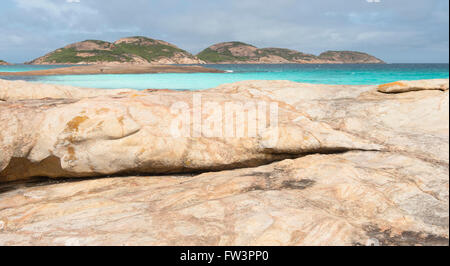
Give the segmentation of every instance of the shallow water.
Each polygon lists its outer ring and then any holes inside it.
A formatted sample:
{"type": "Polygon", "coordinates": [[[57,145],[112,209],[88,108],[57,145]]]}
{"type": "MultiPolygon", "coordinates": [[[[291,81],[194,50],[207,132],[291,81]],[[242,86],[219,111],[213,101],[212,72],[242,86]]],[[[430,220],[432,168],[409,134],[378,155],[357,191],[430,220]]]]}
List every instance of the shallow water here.
{"type": "MultiPolygon", "coordinates": [[[[151,88],[158,89],[169,89],[192,90],[212,88],[225,83],[247,80],[287,80],[299,82],[322,84],[361,84],[361,85],[386,83],[401,80],[412,80],[442,78],[449,78],[449,64],[396,64],[374,65],[332,65],[316,64],[312,65],[296,64],[282,64],[278,65],[207,65],[205,66],[228,71],[225,73],[210,73],[174,74],[170,73],[160,74],[125,74],[103,75],[81,75],[22,77],[0,77],[8,79],[20,79],[33,82],[59,84],[87,87],[113,89],[122,88],[145,89],[151,88]]],[[[62,66],[1,66],[0,72],[6,69],[16,72],[60,67],[62,66]]]]}

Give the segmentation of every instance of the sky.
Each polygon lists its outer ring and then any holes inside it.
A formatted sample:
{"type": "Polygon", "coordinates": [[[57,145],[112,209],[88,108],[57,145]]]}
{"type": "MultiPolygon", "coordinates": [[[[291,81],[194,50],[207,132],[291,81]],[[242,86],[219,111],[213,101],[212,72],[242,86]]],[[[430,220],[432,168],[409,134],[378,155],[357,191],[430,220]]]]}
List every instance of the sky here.
{"type": "Polygon", "coordinates": [[[130,36],[145,36],[170,42],[192,53],[197,53],[215,43],[227,41],[240,41],[252,44],[258,47],[276,47],[294,49],[306,53],[319,54],[327,50],[350,50],[366,52],[382,59],[389,63],[449,63],[449,0],[275,0],[132,0],[0,0],[0,59],[15,63],[28,61],[71,43],[91,39],[111,41],[130,36]]]}

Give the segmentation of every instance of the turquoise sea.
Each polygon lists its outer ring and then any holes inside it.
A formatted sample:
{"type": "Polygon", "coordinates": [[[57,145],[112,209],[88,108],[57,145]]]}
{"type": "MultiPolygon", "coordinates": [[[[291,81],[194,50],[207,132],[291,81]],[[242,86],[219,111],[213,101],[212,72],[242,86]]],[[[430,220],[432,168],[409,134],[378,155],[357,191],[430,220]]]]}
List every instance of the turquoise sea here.
{"type": "MultiPolygon", "coordinates": [[[[225,83],[247,80],[287,80],[299,82],[322,84],[379,84],[402,80],[412,80],[442,78],[449,78],[449,64],[407,64],[355,65],[351,64],[341,65],[334,65],[316,64],[312,65],[296,64],[261,65],[225,65],[202,65],[209,67],[228,71],[224,73],[162,74],[135,74],[91,75],[43,76],[26,77],[22,76],[0,76],[1,79],[18,80],[24,80],[41,83],[61,84],[85,87],[113,89],[122,88],[145,89],[151,88],[156,89],[167,89],[194,90],[212,88],[225,83]]],[[[63,67],[61,66],[46,66],[14,65],[12,66],[0,66],[0,72],[16,72],[63,67]]]]}

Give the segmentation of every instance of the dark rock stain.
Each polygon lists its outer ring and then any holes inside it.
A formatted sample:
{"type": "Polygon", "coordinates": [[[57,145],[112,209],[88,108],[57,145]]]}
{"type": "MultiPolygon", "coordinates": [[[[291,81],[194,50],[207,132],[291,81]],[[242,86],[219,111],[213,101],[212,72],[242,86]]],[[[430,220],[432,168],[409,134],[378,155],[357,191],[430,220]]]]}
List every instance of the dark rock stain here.
{"type": "MultiPolygon", "coordinates": [[[[418,245],[423,246],[449,246],[449,239],[445,237],[437,235],[424,232],[405,231],[400,234],[392,234],[392,230],[387,230],[383,231],[379,228],[375,226],[366,226],[364,229],[369,237],[373,239],[377,239],[382,246],[414,246],[418,245]]],[[[360,245],[362,244],[356,243],[354,245],[360,245]]]]}
{"type": "Polygon", "coordinates": [[[316,183],[316,181],[309,179],[303,179],[301,180],[286,180],[282,182],[281,188],[303,190],[312,186],[316,183]]]}

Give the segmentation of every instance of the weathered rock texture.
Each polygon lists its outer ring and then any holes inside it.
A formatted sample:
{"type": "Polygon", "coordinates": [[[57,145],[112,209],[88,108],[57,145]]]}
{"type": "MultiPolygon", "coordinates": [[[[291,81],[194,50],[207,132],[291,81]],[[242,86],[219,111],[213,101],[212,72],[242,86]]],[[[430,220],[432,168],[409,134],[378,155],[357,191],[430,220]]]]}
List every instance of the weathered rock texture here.
{"type": "MultiPolygon", "coordinates": [[[[195,92],[162,92],[129,92],[111,96],[77,99],[50,99],[35,101],[18,101],[6,102],[0,105],[0,121],[5,127],[1,134],[3,140],[0,145],[3,151],[0,157],[0,180],[14,180],[37,176],[62,177],[81,177],[136,173],[172,173],[217,170],[254,166],[307,153],[355,150],[380,150],[383,146],[365,140],[348,133],[332,129],[328,124],[312,121],[304,113],[286,105],[280,105],[278,110],[279,140],[270,146],[270,137],[276,133],[270,127],[256,135],[239,138],[228,137],[224,131],[224,125],[219,129],[224,137],[196,137],[194,134],[203,129],[195,127],[194,120],[199,105],[194,105],[195,92]],[[177,120],[178,113],[171,114],[171,107],[178,102],[183,102],[189,105],[192,135],[184,137],[173,137],[171,130],[172,122],[177,120]]],[[[230,94],[202,91],[202,102],[216,102],[219,109],[224,109],[225,104],[231,102],[243,105],[252,100],[230,94]]],[[[218,109],[214,106],[213,110],[206,108],[199,114],[204,122],[212,117],[218,109]]]]}
{"type": "MultiPolygon", "coordinates": [[[[0,245],[333,245],[448,245],[449,215],[449,152],[448,148],[449,112],[448,88],[427,84],[445,84],[449,80],[407,82],[398,93],[384,93],[397,89],[398,84],[382,86],[343,86],[311,85],[280,81],[250,81],[224,85],[218,88],[201,92],[202,102],[215,101],[219,110],[226,102],[247,103],[252,101],[277,102],[279,106],[279,140],[273,145],[268,145],[267,138],[275,132],[270,128],[254,137],[235,138],[213,137],[173,137],[168,133],[169,123],[174,117],[170,110],[171,103],[188,102],[189,110],[196,113],[192,92],[150,91],[139,92],[129,91],[89,98],[77,97],[58,99],[49,94],[47,99],[8,100],[0,103],[0,119],[3,129],[0,133],[0,181],[14,181],[0,186],[0,245]],[[32,176],[55,177],[54,181],[19,181],[32,176]],[[164,176],[136,176],[150,174],[180,173],[164,176]],[[61,179],[61,177],[85,177],[85,179],[61,179]],[[107,175],[117,176],[97,179],[92,177],[107,175]]],[[[214,112],[207,110],[201,116],[209,119],[214,112]]]]}
{"type": "Polygon", "coordinates": [[[9,81],[0,79],[0,101],[16,101],[21,100],[44,99],[48,98],[57,99],[76,99],[99,96],[102,95],[115,95],[124,92],[128,92],[133,90],[128,89],[110,90],[81,88],[70,86],[46,84],[33,83],[22,81],[9,81]]]}

